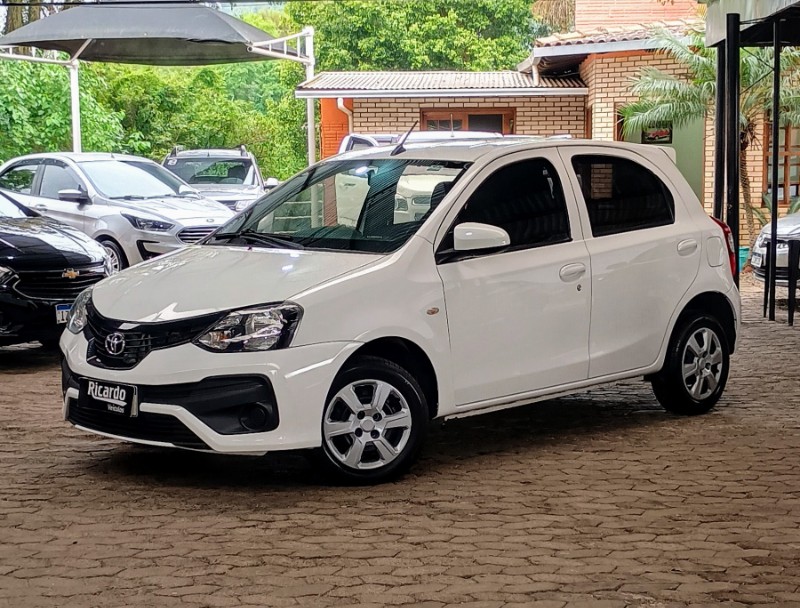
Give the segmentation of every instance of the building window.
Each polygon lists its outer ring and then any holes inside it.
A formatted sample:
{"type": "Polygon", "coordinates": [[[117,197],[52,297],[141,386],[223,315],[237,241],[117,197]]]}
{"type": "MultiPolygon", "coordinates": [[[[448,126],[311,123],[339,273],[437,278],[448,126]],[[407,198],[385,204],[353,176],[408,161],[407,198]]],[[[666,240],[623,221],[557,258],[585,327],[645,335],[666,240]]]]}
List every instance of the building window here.
{"type": "Polygon", "coordinates": [[[488,109],[428,110],[422,110],[422,130],[441,131],[473,131],[496,132],[506,134],[513,134],[514,128],[515,109],[506,108],[486,108],[488,109]]]}
{"type": "MultiPolygon", "coordinates": [[[[780,206],[787,206],[800,195],[800,127],[787,126],[780,129],[779,142],[778,175],[778,197],[780,206]]],[[[771,196],[772,190],[772,150],[771,137],[772,129],[771,124],[767,123],[766,130],[765,144],[763,148],[764,156],[766,193],[771,196]]]]}

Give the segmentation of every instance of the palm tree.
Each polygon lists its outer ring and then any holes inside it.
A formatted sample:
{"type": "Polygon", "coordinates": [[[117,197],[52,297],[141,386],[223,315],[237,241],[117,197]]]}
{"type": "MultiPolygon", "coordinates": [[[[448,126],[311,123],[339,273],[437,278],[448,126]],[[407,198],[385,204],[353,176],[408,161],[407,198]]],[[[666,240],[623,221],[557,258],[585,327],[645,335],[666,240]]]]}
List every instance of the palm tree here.
{"type": "Polygon", "coordinates": [[[575,0],[536,0],[532,6],[532,13],[535,18],[543,23],[554,32],[565,32],[571,30],[574,25],[575,15],[575,0]]]}
{"type": "MultiPolygon", "coordinates": [[[[640,99],[624,107],[621,111],[624,120],[623,129],[626,135],[637,135],[642,129],[659,123],[670,122],[677,128],[713,113],[716,90],[716,51],[705,47],[701,31],[691,31],[685,39],[663,32],[658,35],[661,49],[686,69],[686,77],[680,77],[652,68],[643,68],[639,77],[634,80],[632,90],[640,99]]],[[[747,227],[752,241],[758,236],[751,193],[749,172],[745,153],[757,140],[756,125],[771,111],[773,96],[773,49],[746,49],[741,50],[740,63],[741,86],[740,103],[740,185],[744,200],[747,227]]],[[[781,56],[781,124],[800,124],[800,52],[794,48],[785,48],[781,56]]]]}

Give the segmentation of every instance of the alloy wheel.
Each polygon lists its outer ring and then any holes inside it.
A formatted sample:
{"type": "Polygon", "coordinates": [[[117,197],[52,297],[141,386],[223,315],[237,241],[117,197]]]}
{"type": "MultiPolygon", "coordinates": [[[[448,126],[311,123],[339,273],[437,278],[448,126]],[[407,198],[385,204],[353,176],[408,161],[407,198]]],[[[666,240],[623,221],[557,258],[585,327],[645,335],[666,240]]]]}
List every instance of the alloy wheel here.
{"type": "Polygon", "coordinates": [[[328,450],[342,465],[355,470],[377,469],[387,465],[399,457],[408,443],[411,432],[412,420],[411,410],[406,399],[399,390],[387,382],[379,380],[360,380],[348,384],[338,391],[328,404],[323,421],[323,436],[328,450]]]}
{"type": "Polygon", "coordinates": [[[102,242],[101,244],[107,255],[111,263],[111,267],[113,275],[121,271],[121,262],[118,254],[116,250],[112,247],[102,242]]]}
{"type": "Polygon", "coordinates": [[[701,327],[694,332],[686,343],[682,359],[682,373],[685,387],[689,395],[696,401],[701,401],[709,397],[717,388],[723,373],[724,360],[721,342],[715,331],[707,327],[701,327]]]}

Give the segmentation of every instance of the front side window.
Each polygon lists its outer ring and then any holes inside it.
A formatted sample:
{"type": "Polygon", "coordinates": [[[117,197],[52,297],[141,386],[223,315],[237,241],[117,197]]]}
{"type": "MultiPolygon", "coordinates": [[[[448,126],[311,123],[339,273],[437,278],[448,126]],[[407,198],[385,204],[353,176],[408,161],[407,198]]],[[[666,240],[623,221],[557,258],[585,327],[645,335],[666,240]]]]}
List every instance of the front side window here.
{"type": "Polygon", "coordinates": [[[81,185],[76,175],[68,168],[61,165],[48,164],[43,167],[43,173],[40,188],[40,196],[46,198],[55,199],[59,198],[58,193],[62,190],[70,189],[74,190],[81,189],[86,190],[81,185]]]}
{"type": "MultiPolygon", "coordinates": [[[[466,222],[477,222],[503,228],[509,235],[512,249],[520,249],[570,241],[571,237],[568,213],[560,179],[553,165],[547,160],[539,158],[516,162],[502,167],[489,176],[472,195],[459,214],[453,226],[466,222]]],[[[452,247],[452,229],[441,246],[447,250],[452,247]]]]}
{"type": "Polygon", "coordinates": [[[602,155],[576,155],[571,162],[576,172],[588,213],[593,236],[597,237],[667,225],[674,223],[674,199],[668,187],[650,170],[633,161],[618,157],[602,155]]]}
{"type": "Polygon", "coordinates": [[[101,160],[99,161],[86,161],[79,164],[81,168],[99,193],[108,198],[115,199],[129,199],[133,200],[174,196],[180,196],[180,188],[186,185],[174,175],[159,165],[151,162],[135,161],[101,160]]]}
{"type": "Polygon", "coordinates": [[[448,161],[383,159],[332,161],[308,169],[271,191],[245,212],[221,228],[207,243],[212,245],[243,241],[251,245],[271,247],[291,246],[301,248],[386,253],[396,250],[414,234],[441,200],[449,187],[467,168],[468,163],[448,161]]]}
{"type": "Polygon", "coordinates": [[[228,159],[200,158],[176,159],[172,158],[166,161],[166,167],[190,185],[242,185],[251,186],[256,184],[255,168],[249,159],[228,159]]]}
{"type": "Polygon", "coordinates": [[[38,164],[20,164],[10,168],[0,176],[0,188],[23,194],[31,194],[31,190],[38,166],[38,164]]]}

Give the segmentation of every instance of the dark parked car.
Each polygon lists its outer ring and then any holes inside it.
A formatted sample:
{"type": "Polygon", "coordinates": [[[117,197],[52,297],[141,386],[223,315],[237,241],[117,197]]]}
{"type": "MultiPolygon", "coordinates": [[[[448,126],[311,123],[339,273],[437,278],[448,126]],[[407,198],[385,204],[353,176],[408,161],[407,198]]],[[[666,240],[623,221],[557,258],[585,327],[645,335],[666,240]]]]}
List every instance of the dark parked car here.
{"type": "Polygon", "coordinates": [[[38,340],[46,346],[54,346],[58,341],[74,299],[82,290],[108,276],[110,269],[103,247],[81,232],[54,220],[41,216],[0,191],[0,346],[38,340]]]}

